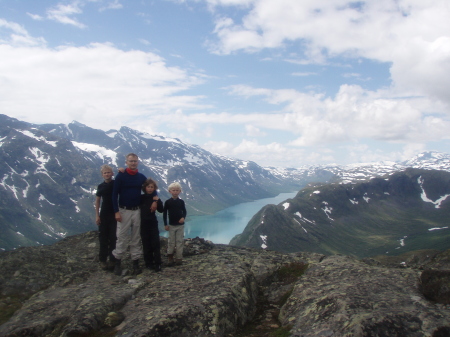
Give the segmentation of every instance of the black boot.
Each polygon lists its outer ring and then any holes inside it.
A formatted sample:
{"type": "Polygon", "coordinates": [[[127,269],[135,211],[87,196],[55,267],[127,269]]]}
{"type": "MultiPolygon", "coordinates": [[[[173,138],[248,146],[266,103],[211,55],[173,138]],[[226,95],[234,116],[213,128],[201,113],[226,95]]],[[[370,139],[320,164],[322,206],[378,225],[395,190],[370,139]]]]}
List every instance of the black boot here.
{"type": "Polygon", "coordinates": [[[154,269],[156,272],[160,272],[162,270],[161,265],[162,264],[156,264],[154,269]]]}
{"type": "Polygon", "coordinates": [[[137,260],[133,260],[133,274],[136,275],[140,274],[142,273],[142,269],[140,269],[139,264],[139,259],[135,259],[137,260]]]}
{"type": "Polygon", "coordinates": [[[120,259],[116,259],[114,269],[114,274],[120,276],[121,276],[122,272],[121,265],[121,261],[120,259]]]}

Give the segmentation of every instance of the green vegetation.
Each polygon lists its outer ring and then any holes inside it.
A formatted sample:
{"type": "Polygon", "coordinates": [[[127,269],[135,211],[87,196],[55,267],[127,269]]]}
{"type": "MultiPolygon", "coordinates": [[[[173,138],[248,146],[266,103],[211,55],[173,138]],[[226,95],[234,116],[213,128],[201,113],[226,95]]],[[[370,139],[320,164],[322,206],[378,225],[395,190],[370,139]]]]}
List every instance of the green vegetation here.
{"type": "Polygon", "coordinates": [[[280,281],[286,283],[284,284],[288,284],[292,283],[298,279],[307,270],[308,266],[309,265],[301,262],[292,262],[292,263],[282,266],[277,272],[277,277],[280,281]]]}
{"type": "Polygon", "coordinates": [[[444,229],[432,231],[428,229],[447,227],[450,214],[450,208],[447,201],[437,208],[432,204],[422,200],[420,187],[416,184],[418,177],[422,176],[428,196],[432,201],[448,193],[448,183],[450,176],[448,172],[436,172],[428,170],[410,170],[406,172],[399,172],[384,179],[376,179],[356,184],[328,184],[302,189],[294,199],[289,200],[290,206],[286,212],[280,208],[267,211],[264,215],[264,222],[257,231],[265,234],[272,240],[268,242],[269,249],[285,252],[308,251],[329,255],[334,254],[342,254],[362,258],[383,254],[398,255],[408,251],[431,248],[445,250],[450,248],[450,229],[444,229]],[[270,228],[282,229],[280,235],[270,228]]]}
{"type": "Polygon", "coordinates": [[[287,337],[291,336],[291,335],[290,331],[292,327],[290,326],[284,326],[286,327],[281,327],[277,329],[273,332],[269,334],[269,337],[287,337]]]}

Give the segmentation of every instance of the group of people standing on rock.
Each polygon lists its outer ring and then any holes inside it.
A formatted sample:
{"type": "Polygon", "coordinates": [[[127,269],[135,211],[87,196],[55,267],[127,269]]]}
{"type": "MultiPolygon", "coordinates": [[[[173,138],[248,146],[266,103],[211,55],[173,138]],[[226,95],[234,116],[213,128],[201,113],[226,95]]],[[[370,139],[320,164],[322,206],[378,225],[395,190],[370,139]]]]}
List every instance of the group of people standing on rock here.
{"type": "Polygon", "coordinates": [[[141,274],[140,260],[143,255],[146,268],[155,270],[157,272],[161,271],[162,264],[159,229],[156,211],[163,213],[164,229],[169,232],[167,256],[168,256],[168,266],[182,265],[184,234],[184,224],[187,213],[184,200],[180,199],[181,185],[175,182],[168,186],[168,190],[172,197],[163,204],[157,193],[158,187],[156,181],[138,172],[138,156],[130,152],[126,157],[126,169],[121,168],[113,180],[113,169],[108,165],[102,165],[101,172],[104,182],[98,185],[95,204],[96,216],[96,222],[98,226],[100,247],[99,252],[99,260],[103,270],[113,269],[116,275],[122,275],[122,261],[124,257],[129,243],[133,269],[133,274],[141,274]]]}

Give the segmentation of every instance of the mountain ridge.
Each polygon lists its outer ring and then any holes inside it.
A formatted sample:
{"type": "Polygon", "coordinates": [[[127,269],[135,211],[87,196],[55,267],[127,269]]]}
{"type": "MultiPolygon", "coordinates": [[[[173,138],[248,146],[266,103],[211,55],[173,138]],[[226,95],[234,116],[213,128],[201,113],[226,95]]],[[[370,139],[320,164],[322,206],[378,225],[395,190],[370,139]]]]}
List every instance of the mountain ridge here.
{"type": "Polygon", "coordinates": [[[243,202],[274,196],[292,186],[301,186],[303,182],[287,178],[277,177],[255,163],[214,155],[196,145],[185,144],[179,140],[150,135],[124,127],[107,133],[89,128],[80,123],[39,125],[22,122],[0,114],[0,158],[5,164],[0,169],[0,232],[0,249],[12,249],[21,246],[51,243],[65,236],[95,229],[93,204],[95,187],[102,181],[99,171],[100,165],[109,164],[115,168],[125,165],[125,155],[130,152],[137,153],[141,160],[139,171],[158,181],[162,198],[168,198],[167,185],[173,181],[179,181],[183,187],[183,198],[187,201],[188,215],[211,214],[221,209],[243,202]],[[247,188],[230,188],[230,186],[244,186],[247,188]]]}
{"type": "MultiPolygon", "coordinates": [[[[178,139],[148,134],[126,127],[105,131],[93,129],[75,121],[68,124],[31,124],[0,114],[0,158],[5,164],[0,171],[0,249],[13,249],[21,246],[49,244],[66,236],[95,229],[93,205],[95,188],[102,180],[98,170],[102,164],[109,164],[115,168],[124,166],[124,156],[131,151],[141,156],[140,171],[158,181],[162,198],[168,198],[167,184],[178,180],[183,186],[183,197],[186,201],[189,215],[212,214],[227,207],[240,203],[274,196],[282,192],[298,190],[312,182],[361,181],[386,172],[392,173],[406,168],[405,164],[388,165],[381,163],[359,167],[322,166],[318,165],[299,168],[286,168],[262,167],[253,162],[213,154],[196,145],[187,144],[178,139]]],[[[408,165],[425,165],[429,168],[439,167],[450,172],[450,155],[429,151],[408,165]]]]}
{"type": "Polygon", "coordinates": [[[360,258],[382,254],[397,255],[406,251],[431,248],[444,250],[450,248],[450,231],[448,225],[450,214],[450,172],[409,168],[408,169],[367,181],[353,184],[341,184],[335,183],[311,185],[300,190],[296,196],[277,205],[268,205],[262,208],[250,221],[242,234],[236,235],[229,244],[255,248],[259,247],[284,252],[306,251],[324,254],[343,254],[355,256],[360,258]]]}

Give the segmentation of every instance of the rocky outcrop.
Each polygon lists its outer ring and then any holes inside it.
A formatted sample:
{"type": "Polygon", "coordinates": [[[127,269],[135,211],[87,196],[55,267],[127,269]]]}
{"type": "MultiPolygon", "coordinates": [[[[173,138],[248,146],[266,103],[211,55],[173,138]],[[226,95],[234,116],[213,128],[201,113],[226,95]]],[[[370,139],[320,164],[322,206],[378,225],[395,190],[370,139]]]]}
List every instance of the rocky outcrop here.
{"type": "Polygon", "coordinates": [[[291,325],[291,336],[362,336],[438,336],[443,330],[450,334],[450,307],[429,302],[424,297],[419,291],[418,286],[419,272],[411,269],[392,269],[370,266],[347,256],[334,255],[326,258],[321,263],[309,268],[295,286],[291,296],[281,310],[280,319],[283,325],[291,325]]]}
{"type": "MultiPolygon", "coordinates": [[[[450,309],[448,305],[428,300],[421,292],[419,278],[421,270],[408,268],[387,268],[378,261],[367,263],[345,256],[326,256],[314,253],[295,253],[289,254],[224,245],[215,245],[200,239],[186,240],[185,258],[181,266],[165,268],[159,273],[147,270],[136,276],[129,275],[120,277],[100,269],[96,259],[98,249],[96,231],[64,239],[53,246],[31,247],[0,253],[0,311],[4,313],[15,311],[13,315],[1,317],[6,321],[0,326],[0,336],[102,336],[251,336],[242,332],[242,327],[254,320],[263,304],[269,304],[280,320],[272,326],[289,332],[294,336],[443,336],[450,331],[450,309]]],[[[253,336],[267,336],[262,332],[253,336]]]]}

